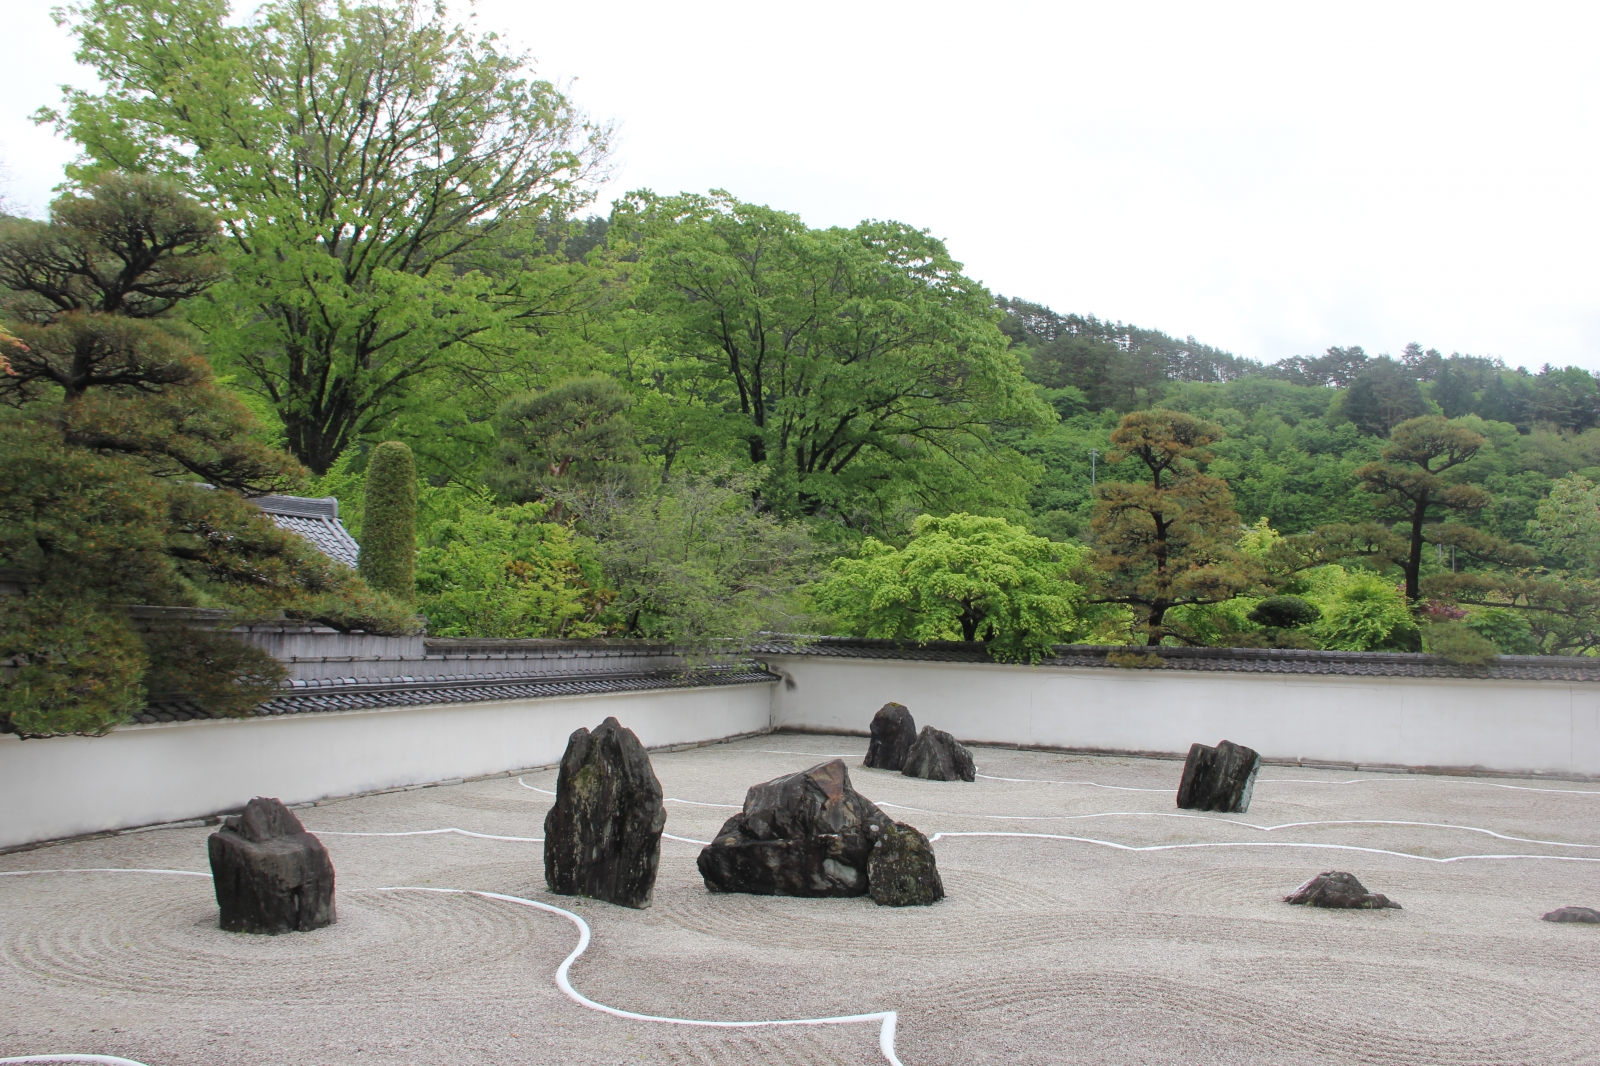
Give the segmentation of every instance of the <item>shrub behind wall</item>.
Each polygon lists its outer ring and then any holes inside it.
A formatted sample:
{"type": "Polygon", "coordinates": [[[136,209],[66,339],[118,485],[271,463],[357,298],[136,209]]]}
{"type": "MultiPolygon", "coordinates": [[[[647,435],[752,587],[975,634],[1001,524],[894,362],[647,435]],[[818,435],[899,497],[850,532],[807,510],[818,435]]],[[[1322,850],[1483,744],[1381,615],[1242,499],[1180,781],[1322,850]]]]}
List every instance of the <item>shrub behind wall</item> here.
{"type": "Polygon", "coordinates": [[[417,495],[415,466],[410,448],[402,442],[385,442],[373,449],[367,474],[365,508],[358,570],[369,584],[409,603],[415,598],[414,581],[417,495]]]}

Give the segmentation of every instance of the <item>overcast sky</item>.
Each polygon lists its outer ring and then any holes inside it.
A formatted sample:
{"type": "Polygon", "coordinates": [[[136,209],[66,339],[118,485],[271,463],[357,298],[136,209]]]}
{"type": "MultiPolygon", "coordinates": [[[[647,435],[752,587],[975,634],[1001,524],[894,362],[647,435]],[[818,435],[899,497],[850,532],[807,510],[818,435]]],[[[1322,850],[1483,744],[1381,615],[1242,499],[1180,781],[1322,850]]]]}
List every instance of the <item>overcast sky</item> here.
{"type": "MultiPolygon", "coordinates": [[[[930,229],[992,291],[1195,338],[1266,362],[1344,344],[1397,353],[1406,342],[1503,358],[1512,365],[1573,364],[1600,371],[1600,265],[1596,258],[1600,5],[1100,3],[750,3],[481,0],[475,19],[531,50],[544,77],[575,80],[571,92],[595,117],[618,123],[614,175],[601,200],[641,186],[664,192],[717,188],[800,214],[813,226],[889,217],[930,229]]],[[[0,68],[0,147],[10,202],[37,213],[73,149],[27,121],[28,112],[55,101],[59,82],[85,80],[45,1],[10,0],[7,60],[0,68]]]]}

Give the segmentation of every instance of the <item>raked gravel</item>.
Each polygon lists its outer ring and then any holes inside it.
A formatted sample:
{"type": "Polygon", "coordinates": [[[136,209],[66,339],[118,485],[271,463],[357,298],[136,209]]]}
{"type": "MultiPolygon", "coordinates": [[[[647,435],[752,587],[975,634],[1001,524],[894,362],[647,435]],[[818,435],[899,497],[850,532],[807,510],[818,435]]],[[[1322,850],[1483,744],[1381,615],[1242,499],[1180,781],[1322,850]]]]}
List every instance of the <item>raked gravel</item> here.
{"type": "MultiPolygon", "coordinates": [[[[553,973],[577,942],[573,926],[558,916],[480,897],[374,891],[385,886],[452,887],[523,896],[570,908],[590,922],[595,942],[571,970],[572,984],[595,1001],[637,1013],[716,1020],[763,1020],[898,1011],[898,1053],[905,1066],[982,1063],[1189,1064],[1552,1064],[1600,1062],[1594,998],[1600,972],[1600,927],[1539,921],[1560,905],[1600,906],[1600,860],[1600,845],[1600,784],[1264,768],[1248,815],[1171,817],[1180,763],[977,748],[978,782],[928,782],[859,767],[863,738],[776,734],[652,757],[669,798],[737,806],[749,785],[846,754],[856,789],[924,832],[1037,834],[1079,837],[945,835],[935,845],[948,899],[931,908],[882,909],[867,901],[711,895],[695,873],[696,845],[665,840],[654,906],[643,912],[555,896],[544,890],[540,844],[460,835],[336,836],[452,827],[489,836],[540,837],[555,771],[353,799],[299,812],[308,829],[324,831],[338,873],[338,924],[314,933],[266,937],[221,932],[208,879],[118,872],[0,878],[0,1056],[73,1052],[121,1055],[153,1066],[472,1066],[476,1064],[759,1063],[882,1063],[876,1025],[715,1030],[626,1021],[582,1008],[556,988],[553,973]],[[1288,906],[1280,898],[1317,871],[1343,869],[1404,905],[1400,912],[1328,912],[1288,906]],[[1130,851],[1173,844],[1250,845],[1130,851]],[[1422,861],[1472,855],[1559,856],[1422,861]]],[[[0,872],[88,867],[206,870],[205,826],[71,842],[0,857],[0,872]]],[[[707,841],[732,808],[670,803],[667,833],[707,841]]]]}

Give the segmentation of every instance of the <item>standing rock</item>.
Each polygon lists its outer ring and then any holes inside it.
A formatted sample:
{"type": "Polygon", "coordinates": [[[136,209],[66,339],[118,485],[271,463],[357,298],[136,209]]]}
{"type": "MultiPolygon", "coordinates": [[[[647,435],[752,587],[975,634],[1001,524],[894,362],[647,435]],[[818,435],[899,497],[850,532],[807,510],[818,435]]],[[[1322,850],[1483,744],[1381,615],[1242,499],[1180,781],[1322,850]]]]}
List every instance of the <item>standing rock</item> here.
{"type": "Polygon", "coordinates": [[[862,895],[868,891],[870,852],[894,822],[852,788],[844,761],[835,760],[749,788],[742,812],[728,820],[696,862],[708,889],[713,891],[820,897],[862,895]]]}
{"type": "Polygon", "coordinates": [[[222,928],[226,931],[273,934],[317,929],[336,921],[334,898],[335,874],[329,855],[318,838],[305,830],[295,815],[277,799],[252,798],[241,815],[227,817],[222,828],[208,838],[208,852],[222,928]]]}
{"type": "Polygon", "coordinates": [[[1344,872],[1329,871],[1320,874],[1307,881],[1283,900],[1288,903],[1330,908],[1367,909],[1401,909],[1399,904],[1380,893],[1369,893],[1354,875],[1344,872]]]}
{"type": "Polygon", "coordinates": [[[592,732],[581,728],[572,733],[560,766],[555,803],[545,818],[544,860],[547,885],[556,894],[586,896],[629,907],[649,907],[659,864],[660,837],[666,820],[663,793],[648,756],[635,735],[610,716],[592,732]]]}
{"type": "Polygon", "coordinates": [[[902,770],[903,775],[931,780],[944,781],[961,780],[970,782],[975,780],[975,766],[971,755],[951,734],[925,725],[905,758],[902,770]]]}
{"type": "Polygon", "coordinates": [[[875,903],[885,906],[931,905],[944,897],[944,890],[931,845],[926,836],[916,829],[903,823],[893,823],[881,833],[869,856],[868,867],[869,892],[875,903]]]}
{"type": "Polygon", "coordinates": [[[1177,795],[1178,808],[1231,813],[1247,813],[1250,804],[1255,778],[1260,766],[1260,756],[1255,750],[1224,740],[1214,748],[1200,743],[1193,744],[1187,756],[1177,795]]]}
{"type": "Polygon", "coordinates": [[[870,725],[871,740],[863,763],[864,767],[895,771],[901,770],[907,754],[917,739],[917,731],[912,715],[906,707],[891,701],[877,711],[870,725]]]}
{"type": "Polygon", "coordinates": [[[1578,906],[1569,906],[1560,908],[1542,915],[1542,920],[1549,922],[1570,923],[1600,924],[1600,911],[1591,908],[1578,906]]]}

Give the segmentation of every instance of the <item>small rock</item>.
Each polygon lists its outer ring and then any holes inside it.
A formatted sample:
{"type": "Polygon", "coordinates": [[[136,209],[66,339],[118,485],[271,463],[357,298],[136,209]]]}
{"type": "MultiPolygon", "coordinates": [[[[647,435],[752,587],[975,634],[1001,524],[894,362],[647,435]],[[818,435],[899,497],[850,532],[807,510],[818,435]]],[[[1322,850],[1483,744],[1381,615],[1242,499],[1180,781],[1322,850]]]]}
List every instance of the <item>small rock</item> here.
{"type": "Polygon", "coordinates": [[[917,732],[913,717],[906,707],[891,701],[877,711],[870,725],[871,737],[863,765],[870,768],[898,771],[902,769],[907,754],[917,739],[917,732]]]}
{"type": "Polygon", "coordinates": [[[904,775],[931,780],[944,781],[961,780],[970,782],[975,780],[975,765],[969,752],[950,733],[925,725],[905,757],[902,771],[904,775]]]}
{"type": "Polygon", "coordinates": [[[1382,894],[1368,892],[1355,876],[1347,872],[1328,871],[1315,876],[1284,898],[1283,902],[1328,908],[1365,909],[1401,909],[1400,905],[1382,894]]]}
{"type": "Polygon", "coordinates": [[[894,822],[852,788],[844,761],[835,760],[749,788],[742,812],[729,819],[696,861],[707,888],[713,891],[819,897],[864,895],[868,890],[868,860],[875,844],[894,822]]]}
{"type": "Polygon", "coordinates": [[[869,892],[874,902],[883,906],[930,906],[945,896],[932,847],[926,836],[916,829],[903,823],[893,823],[881,833],[869,856],[868,867],[869,892]]]}
{"type": "Polygon", "coordinates": [[[317,929],[335,922],[335,872],[325,847],[316,836],[306,831],[294,813],[277,799],[252,798],[242,814],[225,818],[222,828],[208,837],[208,852],[222,929],[234,932],[274,934],[317,929]]]}
{"type": "Polygon", "coordinates": [[[663,793],[648,756],[636,736],[610,716],[592,732],[581,728],[572,733],[559,770],[555,803],[545,818],[544,858],[546,883],[553,893],[589,897],[628,907],[643,908],[650,906],[659,864],[660,837],[666,821],[663,793]]]}
{"type": "Polygon", "coordinates": [[[1250,804],[1254,781],[1260,765],[1260,756],[1255,750],[1224,740],[1215,747],[1197,743],[1192,745],[1186,760],[1177,795],[1178,808],[1231,813],[1247,813],[1250,804]]]}
{"type": "Polygon", "coordinates": [[[1578,906],[1567,906],[1542,915],[1542,920],[1549,922],[1571,923],[1600,924],[1600,911],[1591,908],[1578,906]]]}

